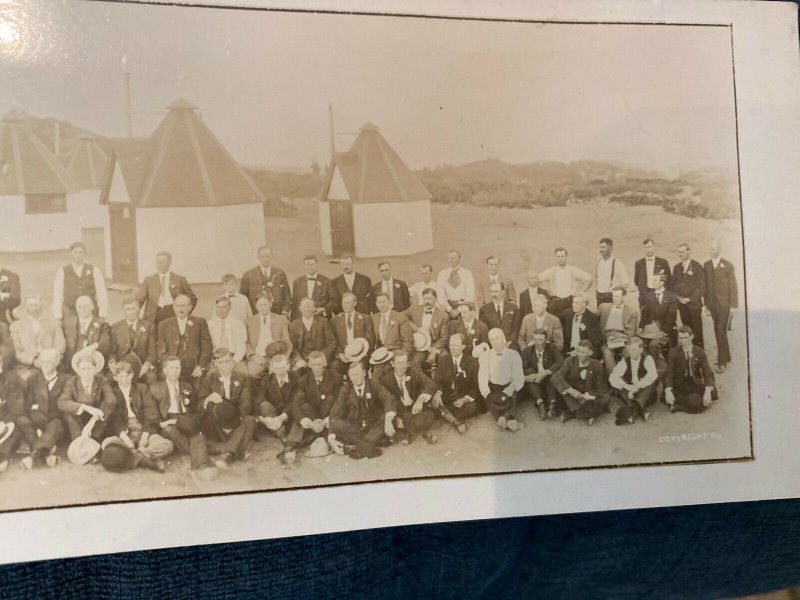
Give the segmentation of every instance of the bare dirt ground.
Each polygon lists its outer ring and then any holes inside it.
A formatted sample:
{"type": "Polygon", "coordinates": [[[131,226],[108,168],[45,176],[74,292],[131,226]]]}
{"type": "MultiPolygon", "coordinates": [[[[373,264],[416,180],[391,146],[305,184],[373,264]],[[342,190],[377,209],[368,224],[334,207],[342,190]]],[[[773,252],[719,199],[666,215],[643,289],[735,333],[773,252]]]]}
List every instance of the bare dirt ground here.
{"type": "MultiPolygon", "coordinates": [[[[121,474],[108,473],[97,465],[78,467],[65,462],[56,469],[25,472],[17,468],[17,460],[0,479],[0,510],[238,491],[287,488],[412,477],[731,459],[751,456],[744,313],[740,310],[735,319],[731,340],[734,358],[728,371],[718,378],[721,399],[702,415],[669,414],[663,404],[656,407],[651,421],[617,428],[609,414],[590,427],[581,422],[540,421],[529,401],[519,407],[524,429],[514,434],[497,430],[488,414],[475,419],[463,437],[442,423],[437,446],[430,446],[420,438],[412,446],[388,448],[380,458],[359,460],[336,456],[311,459],[300,456],[296,463],[287,467],[276,460],[281,445],[272,439],[254,443],[251,457],[209,482],[194,479],[183,456],[171,457],[165,475],[142,470],[121,474]]],[[[676,263],[675,245],[683,240],[693,245],[696,260],[705,261],[707,241],[714,236],[722,242],[724,255],[734,263],[743,289],[741,245],[738,222],[696,220],[665,214],[656,208],[585,207],[494,210],[460,206],[434,206],[434,250],[420,255],[392,259],[396,276],[413,284],[420,263],[431,262],[436,270],[444,266],[447,249],[460,248],[466,266],[479,274],[486,254],[498,255],[504,272],[513,277],[519,290],[524,288],[524,272],[529,268],[542,270],[551,264],[554,246],[565,245],[570,251],[571,262],[591,272],[599,237],[613,237],[617,256],[624,261],[632,277],[634,261],[639,257],[643,237],[655,237],[659,254],[676,263]]],[[[274,218],[267,224],[267,238],[274,249],[275,264],[286,270],[290,279],[301,274],[301,255],[314,251],[322,257],[315,207],[303,207],[298,218],[274,218]]],[[[55,270],[67,262],[67,252],[20,255],[0,255],[0,263],[20,273],[24,293],[39,291],[49,300],[55,270]]],[[[207,318],[220,286],[195,286],[200,300],[195,313],[207,318]]],[[[102,265],[102,237],[92,231],[86,235],[91,263],[102,265]]],[[[110,322],[120,319],[122,293],[111,292],[110,322]]],[[[377,276],[377,260],[357,260],[357,269],[373,277],[377,276]]],[[[706,346],[712,361],[716,353],[710,319],[705,319],[706,346]]],[[[322,261],[320,272],[335,276],[339,267],[322,261]]],[[[236,233],[215,231],[210,224],[207,235],[222,236],[236,233]]],[[[231,265],[231,270],[238,274],[253,265],[231,265]]]]}

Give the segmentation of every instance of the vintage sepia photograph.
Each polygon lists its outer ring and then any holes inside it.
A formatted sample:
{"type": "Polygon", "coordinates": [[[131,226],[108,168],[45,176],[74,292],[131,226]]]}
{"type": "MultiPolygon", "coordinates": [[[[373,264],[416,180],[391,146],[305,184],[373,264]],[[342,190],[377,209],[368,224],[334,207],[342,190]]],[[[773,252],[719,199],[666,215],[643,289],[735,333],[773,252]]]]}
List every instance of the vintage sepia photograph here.
{"type": "Polygon", "coordinates": [[[10,77],[0,96],[0,511],[426,478],[587,469],[753,460],[735,62],[731,25],[513,21],[87,2],[35,0],[0,8],[0,70],[10,77]]]}

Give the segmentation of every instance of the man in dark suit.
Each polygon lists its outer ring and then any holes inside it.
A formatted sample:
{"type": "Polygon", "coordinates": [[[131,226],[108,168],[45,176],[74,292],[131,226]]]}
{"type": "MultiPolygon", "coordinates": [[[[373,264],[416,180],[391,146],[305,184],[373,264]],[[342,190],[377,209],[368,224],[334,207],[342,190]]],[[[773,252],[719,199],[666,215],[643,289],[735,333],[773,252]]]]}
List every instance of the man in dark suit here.
{"type": "Polygon", "coordinates": [[[197,297],[186,278],[171,271],[172,256],[168,251],[161,251],[156,256],[157,273],[145,278],[137,293],[137,300],[144,305],[143,318],[157,325],[163,320],[175,316],[173,304],[175,299],[180,295],[184,295],[189,298],[192,311],[197,303],[197,297]]]}
{"type": "Polygon", "coordinates": [[[610,400],[605,369],[601,362],[591,357],[593,351],[591,341],[582,339],[578,344],[574,356],[567,357],[552,377],[553,384],[564,405],[564,410],[561,417],[562,422],[575,418],[587,420],[589,425],[593,424],[594,419],[607,410],[610,400]]]}
{"type": "Polygon", "coordinates": [[[303,260],[305,273],[306,274],[294,280],[292,290],[292,308],[290,322],[300,317],[300,303],[303,298],[310,298],[315,301],[315,315],[328,316],[327,309],[330,302],[329,298],[330,278],[318,273],[317,258],[313,255],[306,255],[303,260]]]}
{"type": "Polygon", "coordinates": [[[560,315],[564,337],[564,355],[574,356],[578,346],[578,342],[582,340],[588,340],[592,348],[592,356],[598,357],[603,336],[600,327],[599,317],[587,309],[588,301],[585,294],[577,294],[573,296],[572,307],[560,315]]]}
{"type": "MultiPolygon", "coordinates": [[[[25,423],[26,416],[25,382],[10,368],[0,368],[0,407],[0,420],[3,424],[4,434],[11,428],[10,437],[6,438],[0,446],[0,473],[6,472],[12,454],[22,440],[24,434],[20,431],[19,422],[25,423]]],[[[6,323],[0,323],[4,328],[6,323]]]]}
{"type": "Polygon", "coordinates": [[[452,424],[459,433],[465,433],[467,429],[467,420],[486,410],[479,390],[478,379],[479,362],[470,355],[465,353],[465,343],[463,335],[459,333],[455,333],[449,336],[449,353],[440,354],[437,359],[437,367],[434,377],[434,381],[439,388],[433,398],[432,405],[438,410],[444,419],[452,424]]]}
{"type": "Polygon", "coordinates": [[[426,351],[412,350],[412,368],[421,368],[425,362],[430,366],[435,363],[437,355],[448,347],[450,317],[441,309],[437,307],[437,291],[433,288],[423,291],[423,306],[413,306],[406,310],[404,314],[408,318],[412,333],[422,329],[430,335],[431,347],[426,351]]]}
{"type": "Polygon", "coordinates": [[[713,321],[717,350],[716,373],[723,373],[731,359],[728,337],[728,325],[732,309],[736,309],[738,305],[738,290],[734,267],[731,262],[720,257],[720,244],[716,240],[711,242],[710,249],[711,260],[704,262],[705,287],[704,304],[713,321]]]}
{"type": "Polygon", "coordinates": [[[519,300],[518,304],[520,309],[520,318],[523,319],[533,311],[533,304],[537,295],[543,295],[549,306],[550,298],[550,294],[544,288],[539,285],[539,276],[536,270],[530,269],[527,274],[527,279],[528,287],[519,294],[519,300]]]}
{"type": "Polygon", "coordinates": [[[670,288],[678,298],[678,308],[682,325],[689,326],[694,333],[694,343],[698,346],[703,347],[702,309],[702,299],[705,294],[705,276],[703,268],[700,263],[691,258],[691,249],[687,243],[678,244],[678,253],[681,261],[674,266],[670,283],[670,288]]]}
{"type": "Polygon", "coordinates": [[[497,282],[501,283],[503,287],[505,300],[512,303],[516,303],[518,298],[514,284],[512,279],[500,274],[499,259],[495,256],[490,256],[486,258],[487,272],[475,280],[476,287],[476,303],[480,306],[489,302],[491,299],[490,287],[492,283],[497,282]]]}
{"type": "Polygon", "coordinates": [[[474,304],[469,302],[460,305],[457,309],[460,318],[451,321],[450,333],[461,333],[465,341],[465,353],[472,355],[473,348],[483,343],[488,343],[488,335],[489,329],[487,325],[478,319],[474,304]]]}
{"type": "Polygon", "coordinates": [[[357,298],[353,292],[345,292],[341,298],[343,312],[331,319],[331,325],[336,341],[335,358],[329,367],[341,376],[345,374],[351,361],[345,356],[345,349],[348,343],[357,338],[366,339],[369,345],[368,353],[376,348],[376,342],[372,319],[368,314],[362,314],[356,310],[357,298]]]}
{"type": "Polygon", "coordinates": [[[51,469],[58,464],[59,459],[55,452],[57,445],[64,435],[65,424],[58,406],[58,400],[62,394],[69,375],[57,372],[62,357],[57,350],[50,348],[41,351],[39,357],[39,368],[33,370],[28,382],[25,401],[26,411],[25,417],[15,420],[17,427],[31,447],[32,454],[22,459],[22,466],[29,469],[44,463],[51,469]]]}
{"type": "Polygon", "coordinates": [[[435,413],[431,405],[431,400],[437,389],[437,385],[423,373],[417,369],[410,370],[410,357],[406,352],[399,350],[394,353],[392,361],[392,370],[387,370],[383,373],[380,383],[393,397],[395,402],[396,419],[393,424],[398,437],[403,444],[411,444],[417,435],[422,434],[424,439],[430,444],[437,444],[438,438],[432,428],[435,422],[435,413]]]}
{"type": "Polygon", "coordinates": [[[331,280],[329,285],[327,314],[331,317],[339,314],[343,311],[342,304],[342,298],[345,293],[353,293],[357,299],[356,310],[363,314],[370,314],[374,309],[374,303],[372,283],[369,277],[363,274],[355,272],[353,267],[354,259],[352,255],[346,254],[340,258],[343,273],[331,280]]]}
{"type": "Polygon", "coordinates": [[[173,442],[175,448],[180,452],[190,457],[190,468],[205,478],[211,478],[217,474],[217,469],[209,462],[207,443],[204,435],[200,430],[200,421],[203,415],[202,406],[198,406],[198,398],[189,383],[179,380],[183,364],[178,356],[166,356],[161,363],[164,379],[155,382],[149,386],[151,398],[157,410],[158,427],[163,436],[173,442]]]}
{"type": "Polygon", "coordinates": [[[279,268],[272,266],[272,250],[266,246],[261,246],[258,250],[258,257],[259,265],[245,272],[241,279],[240,286],[240,292],[248,298],[252,311],[256,314],[256,302],[260,296],[269,295],[272,300],[271,310],[276,314],[283,314],[288,320],[291,312],[292,301],[291,292],[286,274],[279,268]]]}
{"type": "Polygon", "coordinates": [[[10,324],[13,319],[12,311],[21,304],[21,290],[19,276],[15,273],[5,268],[0,268],[0,322],[10,324]]]}
{"type": "Polygon", "coordinates": [[[294,398],[299,376],[296,372],[290,372],[289,363],[289,357],[283,354],[277,354],[271,358],[269,374],[263,376],[259,381],[255,399],[255,412],[257,421],[263,425],[267,432],[278,438],[283,440],[290,425],[291,405],[294,398]]]}
{"type": "Polygon", "coordinates": [[[329,431],[329,414],[337,399],[343,378],[337,373],[327,368],[327,360],[322,352],[312,352],[309,358],[309,371],[298,381],[291,407],[291,425],[286,440],[286,458],[288,463],[294,460],[296,450],[309,444],[318,437],[326,438],[329,431]]]}
{"type": "Polygon", "coordinates": [[[326,360],[332,360],[337,346],[335,337],[329,320],[322,316],[316,315],[314,301],[310,298],[302,298],[299,306],[300,316],[289,324],[289,336],[293,352],[291,360],[294,370],[304,370],[308,368],[308,358],[312,351],[321,351],[326,356],[326,360]]]}
{"type": "Polygon", "coordinates": [[[534,400],[539,412],[540,418],[555,417],[557,413],[556,391],[552,381],[552,374],[559,370],[563,361],[562,355],[556,344],[547,341],[547,331],[543,329],[535,329],[532,335],[532,343],[520,351],[525,379],[525,387],[530,397],[534,400]]]}
{"type": "Polygon", "coordinates": [[[373,292],[375,297],[379,293],[385,293],[388,297],[391,307],[396,311],[401,313],[407,310],[411,306],[409,290],[406,282],[393,278],[390,262],[382,261],[378,266],[381,279],[373,285],[373,292]]]}
{"type": "Polygon", "coordinates": [[[678,297],[665,287],[667,275],[659,275],[654,278],[655,289],[647,294],[642,310],[641,321],[642,327],[654,322],[658,324],[663,332],[667,334],[670,347],[675,347],[677,343],[677,335],[676,324],[678,308],[678,297]]]}
{"type": "Polygon", "coordinates": [[[375,297],[377,312],[372,315],[373,330],[376,337],[376,347],[383,346],[390,351],[401,350],[410,353],[413,345],[413,333],[407,318],[391,308],[390,300],[387,294],[383,292],[378,292],[375,297]]]}
{"type": "Polygon", "coordinates": [[[91,437],[100,442],[111,433],[115,420],[115,413],[117,403],[109,381],[99,372],[103,370],[104,362],[97,352],[82,351],[75,363],[77,376],[71,378],[66,382],[62,394],[58,400],[58,407],[62,414],[69,431],[69,439],[73,440],[81,435],[83,429],[93,417],[98,419],[91,431],[91,437]]]}
{"type": "Polygon", "coordinates": [[[0,322],[0,364],[4,368],[10,368],[15,361],[15,350],[14,341],[8,326],[4,323],[0,322]]]}
{"type": "Polygon", "coordinates": [[[101,353],[106,360],[109,355],[111,347],[111,331],[108,323],[94,316],[94,304],[89,296],[81,296],[76,300],[75,307],[76,313],[67,315],[63,321],[63,328],[66,346],[66,350],[63,359],[64,370],[69,369],[73,355],[89,345],[97,344],[97,351],[101,353]]]}
{"type": "Polygon", "coordinates": [[[180,294],[173,302],[174,316],[164,320],[158,325],[157,344],[157,351],[159,362],[163,368],[163,360],[169,356],[177,356],[181,359],[182,369],[181,378],[186,381],[198,380],[211,365],[213,345],[210,333],[206,321],[200,317],[190,316],[191,305],[189,297],[180,294]]]}
{"type": "Polygon", "coordinates": [[[672,412],[700,413],[710,406],[713,400],[718,398],[713,371],[710,367],[707,357],[703,349],[693,343],[693,333],[690,327],[682,326],[678,331],[678,346],[669,351],[667,369],[664,375],[664,391],[665,399],[672,412]]]}
{"type": "Polygon", "coordinates": [[[655,246],[653,238],[647,238],[643,242],[644,257],[636,261],[634,265],[634,283],[638,290],[638,299],[640,310],[644,307],[646,300],[648,294],[656,289],[656,282],[655,278],[660,275],[665,277],[665,284],[670,275],[671,270],[666,259],[655,256],[655,246]]]}
{"type": "Polygon", "coordinates": [[[139,372],[134,374],[141,382],[149,385],[157,379],[156,372],[157,359],[156,342],[156,329],[152,322],[139,318],[140,306],[139,302],[136,298],[132,297],[123,301],[123,309],[125,318],[114,324],[111,328],[111,347],[108,364],[111,371],[115,364],[129,355],[135,355],[141,365],[139,372]]]}
{"type": "Polygon", "coordinates": [[[489,329],[498,328],[502,329],[510,348],[516,348],[517,339],[521,323],[519,308],[513,303],[505,300],[505,293],[502,283],[496,282],[491,284],[489,289],[491,297],[491,301],[480,308],[479,315],[480,321],[486,324],[489,329]]]}

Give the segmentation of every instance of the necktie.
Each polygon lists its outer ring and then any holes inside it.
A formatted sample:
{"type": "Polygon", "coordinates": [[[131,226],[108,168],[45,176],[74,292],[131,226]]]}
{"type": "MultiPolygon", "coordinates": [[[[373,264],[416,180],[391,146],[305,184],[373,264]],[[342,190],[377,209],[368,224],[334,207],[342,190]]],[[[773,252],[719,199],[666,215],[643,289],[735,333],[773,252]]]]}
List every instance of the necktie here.
{"type": "Polygon", "coordinates": [[[317,387],[320,387],[322,384],[322,379],[316,379],[316,383],[317,387]]]}
{"type": "Polygon", "coordinates": [[[163,298],[166,294],[167,289],[166,274],[162,274],[160,277],[161,281],[161,288],[160,293],[163,298]]]}
{"type": "Polygon", "coordinates": [[[176,405],[177,405],[178,413],[182,414],[185,412],[185,408],[181,400],[179,385],[175,384],[173,387],[174,396],[176,405]]]}
{"type": "Polygon", "coordinates": [[[379,336],[382,343],[384,344],[387,330],[388,315],[384,313],[381,317],[381,322],[379,332],[379,336]]]}
{"type": "Polygon", "coordinates": [[[685,356],[687,364],[687,373],[689,377],[693,377],[691,358],[691,355],[689,351],[685,351],[685,356]]]}
{"type": "Polygon", "coordinates": [[[656,297],[657,297],[657,301],[660,305],[662,301],[662,292],[657,292],[656,297]]]}
{"type": "Polygon", "coordinates": [[[502,305],[500,304],[495,304],[496,311],[499,317],[502,318],[503,315],[502,310],[502,305]]]}
{"type": "Polygon", "coordinates": [[[391,283],[391,281],[386,281],[385,284],[386,292],[388,295],[389,300],[391,306],[394,306],[393,301],[393,291],[391,283]]]}
{"type": "Polygon", "coordinates": [[[265,327],[267,324],[267,316],[265,315],[263,316],[262,317],[262,323],[265,327]]]}
{"type": "Polygon", "coordinates": [[[447,281],[451,287],[456,288],[460,285],[461,279],[457,269],[452,269],[447,281]]]}
{"type": "Polygon", "coordinates": [[[352,320],[352,314],[347,314],[346,323],[346,325],[348,329],[352,329],[353,325],[352,320]]]}
{"type": "Polygon", "coordinates": [[[135,325],[132,323],[129,324],[130,334],[131,339],[132,341],[135,337],[135,325]]]}

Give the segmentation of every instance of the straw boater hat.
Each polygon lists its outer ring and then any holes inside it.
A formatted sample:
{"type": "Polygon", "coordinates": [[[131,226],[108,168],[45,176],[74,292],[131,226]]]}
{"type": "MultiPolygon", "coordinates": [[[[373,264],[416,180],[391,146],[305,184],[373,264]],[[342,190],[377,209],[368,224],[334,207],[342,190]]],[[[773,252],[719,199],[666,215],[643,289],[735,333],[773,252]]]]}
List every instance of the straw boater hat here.
{"type": "Polygon", "coordinates": [[[643,329],[639,329],[637,333],[638,337],[646,339],[655,339],[660,338],[665,335],[657,322],[653,322],[646,325],[643,329]]]}
{"type": "Polygon", "coordinates": [[[68,459],[74,464],[81,465],[85,465],[97,455],[101,448],[101,444],[91,437],[91,432],[93,427],[97,421],[97,417],[91,417],[79,436],[72,441],[69,446],[67,452],[68,459]]]}
{"type": "Polygon", "coordinates": [[[353,362],[361,361],[367,354],[369,350],[369,342],[364,338],[355,338],[347,344],[344,349],[344,354],[353,362]]]}
{"type": "Polygon", "coordinates": [[[477,359],[485,352],[490,349],[489,343],[483,342],[474,347],[472,351],[472,356],[477,359]]]}
{"type": "Polygon", "coordinates": [[[391,360],[394,354],[385,347],[380,347],[373,352],[369,361],[370,364],[374,365],[378,365],[383,364],[391,360]]]}
{"type": "Polygon", "coordinates": [[[326,456],[332,453],[333,451],[327,441],[323,437],[319,437],[314,440],[309,448],[305,453],[305,457],[312,458],[318,458],[326,456]]]}
{"type": "Polygon", "coordinates": [[[422,352],[427,351],[431,346],[432,341],[429,332],[421,329],[419,329],[413,333],[413,346],[415,350],[422,352]]]}
{"type": "Polygon", "coordinates": [[[0,445],[2,445],[11,435],[14,431],[15,427],[15,422],[6,422],[0,421],[0,445]]]}
{"type": "Polygon", "coordinates": [[[95,374],[101,373],[105,365],[105,359],[101,353],[96,350],[97,344],[93,344],[74,354],[71,360],[71,366],[74,372],[77,374],[80,360],[88,355],[92,358],[95,365],[95,374]]]}

